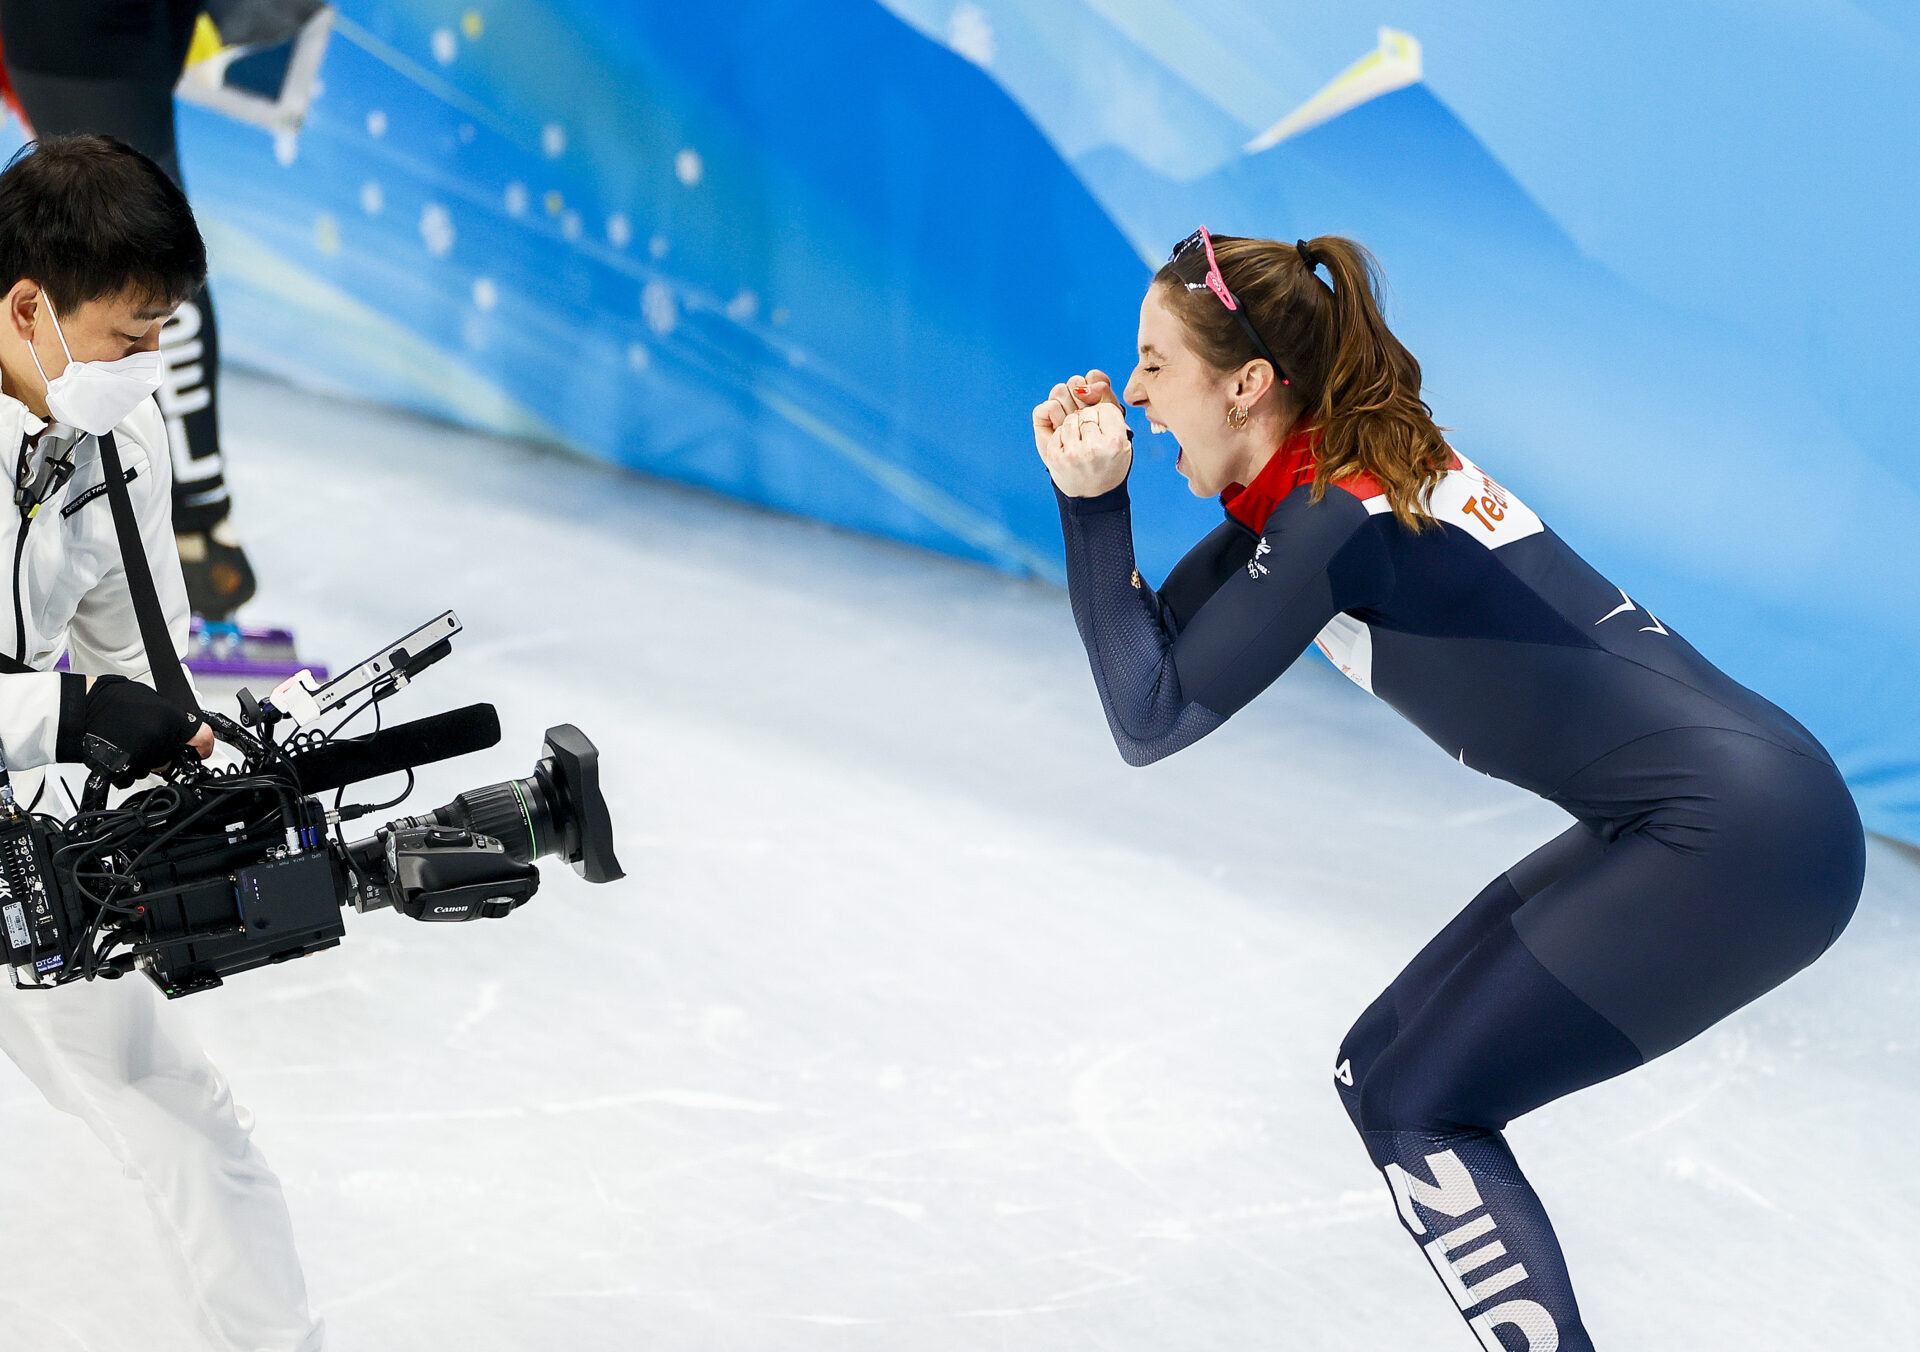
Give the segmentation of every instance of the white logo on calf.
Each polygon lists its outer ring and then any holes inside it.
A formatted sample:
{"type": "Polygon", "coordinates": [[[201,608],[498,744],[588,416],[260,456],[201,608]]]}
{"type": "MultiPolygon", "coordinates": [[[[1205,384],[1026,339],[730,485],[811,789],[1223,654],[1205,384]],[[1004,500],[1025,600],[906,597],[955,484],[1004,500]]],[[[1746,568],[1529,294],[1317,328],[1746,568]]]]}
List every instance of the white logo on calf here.
{"type": "MultiPolygon", "coordinates": [[[[1491,1238],[1498,1226],[1491,1214],[1482,1214],[1428,1241],[1422,1250],[1461,1312],[1482,1304],[1528,1278],[1523,1263],[1509,1264],[1469,1285],[1466,1279],[1508,1255],[1503,1242],[1491,1238]],[[1488,1241],[1455,1258],[1456,1252],[1485,1237],[1488,1241]]],[[[1429,1232],[1416,1207],[1457,1220],[1483,1208],[1484,1202],[1469,1172],[1451,1149],[1425,1156],[1434,1181],[1418,1179],[1397,1164],[1387,1164],[1384,1172],[1404,1222],[1417,1237],[1429,1232]]],[[[1489,1352],[1506,1352],[1495,1329],[1503,1324],[1517,1329],[1528,1339],[1524,1352],[1555,1352],[1559,1345],[1558,1331],[1547,1309],[1532,1301],[1513,1299],[1468,1322],[1489,1352]]]]}
{"type": "Polygon", "coordinates": [[[203,315],[193,302],[187,300],[162,327],[160,349],[163,360],[162,384],[157,392],[158,404],[165,418],[172,451],[176,482],[183,484],[212,477],[222,470],[222,458],[216,453],[194,459],[187,440],[184,418],[209,406],[212,398],[202,360],[205,347],[198,336],[203,325],[203,315]]]}
{"type": "Polygon", "coordinates": [[[1503,1325],[1518,1329],[1527,1340],[1524,1352],[1557,1352],[1559,1341],[1557,1327],[1548,1312],[1536,1302],[1525,1300],[1513,1300],[1505,1303],[1469,1321],[1469,1325],[1488,1352],[1507,1352],[1495,1329],[1503,1325]]]}
{"type": "Polygon", "coordinates": [[[1469,1173],[1453,1151],[1446,1150],[1426,1157],[1426,1163],[1434,1173],[1435,1182],[1427,1183],[1410,1175],[1398,1164],[1387,1164],[1384,1171],[1403,1219],[1415,1235],[1426,1235],[1426,1226],[1413,1209],[1416,1201],[1424,1208],[1457,1218],[1481,1207],[1483,1202],[1469,1173]]]}
{"type": "Polygon", "coordinates": [[[1506,1255],[1505,1245],[1497,1239],[1457,1258],[1448,1257],[1457,1249],[1495,1230],[1496,1225],[1490,1216],[1484,1215],[1424,1245],[1426,1256],[1462,1312],[1482,1303],[1527,1278],[1526,1268],[1517,1263],[1501,1269],[1471,1287],[1463,1279],[1506,1255]]]}
{"type": "Polygon", "coordinates": [[[202,315],[192,301],[183,303],[163,327],[160,346],[165,370],[158,397],[163,413],[170,417],[183,416],[206,408],[212,400],[201,361],[205,348],[198,336],[203,323],[202,315]]]}

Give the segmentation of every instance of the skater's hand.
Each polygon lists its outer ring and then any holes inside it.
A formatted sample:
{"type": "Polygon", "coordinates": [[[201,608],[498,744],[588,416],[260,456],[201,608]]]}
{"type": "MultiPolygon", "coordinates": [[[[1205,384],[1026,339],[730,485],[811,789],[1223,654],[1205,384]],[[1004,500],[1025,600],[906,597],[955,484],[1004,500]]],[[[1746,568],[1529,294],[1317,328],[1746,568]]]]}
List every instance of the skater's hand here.
{"type": "Polygon", "coordinates": [[[1041,448],[1041,456],[1060,492],[1071,497],[1096,497],[1123,484],[1131,467],[1132,446],[1124,415],[1116,401],[1099,400],[1067,417],[1041,448]]]}
{"type": "Polygon", "coordinates": [[[199,717],[182,711],[147,685],[115,675],[85,678],[80,697],[69,708],[64,700],[59,739],[62,760],[88,761],[86,740],[95,737],[126,757],[125,767],[111,778],[117,787],[126,787],[138,778],[175,762],[186,750],[203,759],[213,750],[213,732],[199,717]]]}
{"type": "Polygon", "coordinates": [[[1103,403],[1111,404],[1117,409],[1122,407],[1114,393],[1110,379],[1104,372],[1094,369],[1083,375],[1076,375],[1053,387],[1047,398],[1033,409],[1032,418],[1037,449],[1045,461],[1052,439],[1066,421],[1079,411],[1103,403]]]}

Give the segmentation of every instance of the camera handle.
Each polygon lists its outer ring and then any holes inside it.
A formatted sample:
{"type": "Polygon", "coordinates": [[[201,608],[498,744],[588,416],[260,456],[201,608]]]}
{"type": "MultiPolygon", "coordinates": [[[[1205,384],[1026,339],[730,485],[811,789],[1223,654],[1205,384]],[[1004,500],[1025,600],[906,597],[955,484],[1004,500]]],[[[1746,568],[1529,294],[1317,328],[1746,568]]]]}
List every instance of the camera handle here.
{"type": "Polygon", "coordinates": [[[350,864],[359,876],[354,905],[361,912],[388,907],[417,920],[442,923],[502,918],[531,898],[539,888],[539,873],[532,863],[512,859],[497,839],[459,827],[396,824],[347,847],[350,864]]]}

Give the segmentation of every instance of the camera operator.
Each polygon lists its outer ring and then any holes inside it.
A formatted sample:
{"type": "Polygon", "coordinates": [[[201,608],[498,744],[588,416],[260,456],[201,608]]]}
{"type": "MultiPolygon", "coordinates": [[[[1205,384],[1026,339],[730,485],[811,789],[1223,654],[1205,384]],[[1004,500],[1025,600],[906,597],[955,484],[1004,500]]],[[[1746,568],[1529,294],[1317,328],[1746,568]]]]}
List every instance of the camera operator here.
{"type": "MultiPolygon", "coordinates": [[[[174,95],[202,11],[210,15],[224,38],[237,43],[276,42],[321,7],[315,0],[0,0],[0,35],[5,43],[0,82],[11,85],[32,135],[113,134],[153,158],[176,183],[182,183],[176,137],[174,95]]],[[[161,358],[169,373],[159,399],[169,419],[176,469],[172,513],[193,611],[210,622],[226,622],[255,592],[254,572],[234,530],[218,422],[219,333],[210,294],[204,286],[183,300],[162,338],[161,358]]]]}
{"type": "MultiPolygon", "coordinates": [[[[57,762],[117,762],[120,782],[212,748],[212,732],[194,715],[156,692],[102,466],[101,434],[112,432],[154,596],[178,651],[186,642],[190,610],[170,520],[171,465],[165,424],[155,402],[160,324],[205,281],[205,250],[184,194],[153,161],[110,137],[84,136],[44,142],[15,158],[0,177],[0,440],[14,459],[15,538],[7,562],[13,604],[0,620],[0,753],[23,798],[33,796],[16,772],[57,762]],[[70,656],[71,674],[54,670],[63,652],[70,656]]],[[[81,1118],[143,1184],[167,1254],[213,1346],[238,1352],[319,1348],[322,1327],[310,1314],[281,1185],[250,1140],[250,1121],[193,1037],[165,1016],[147,981],[87,981],[45,992],[0,992],[0,1044],[54,1106],[81,1118]]]]}

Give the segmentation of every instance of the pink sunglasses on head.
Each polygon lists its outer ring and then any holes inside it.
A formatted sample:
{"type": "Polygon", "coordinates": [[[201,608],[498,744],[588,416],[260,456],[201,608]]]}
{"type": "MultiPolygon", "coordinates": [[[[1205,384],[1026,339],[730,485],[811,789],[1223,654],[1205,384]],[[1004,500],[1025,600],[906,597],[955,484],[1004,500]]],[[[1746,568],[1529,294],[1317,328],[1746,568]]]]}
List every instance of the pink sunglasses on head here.
{"type": "Polygon", "coordinates": [[[1290,385],[1290,381],[1281,365],[1258,335],[1241,305],[1228,287],[1218,264],[1209,231],[1203,226],[1174,247],[1167,261],[1172,264],[1197,244],[1204,248],[1208,270],[1203,282],[1185,282],[1189,290],[1209,289],[1218,297],[1229,312],[1233,313],[1257,354],[1269,362],[1283,385],[1290,385]]]}

